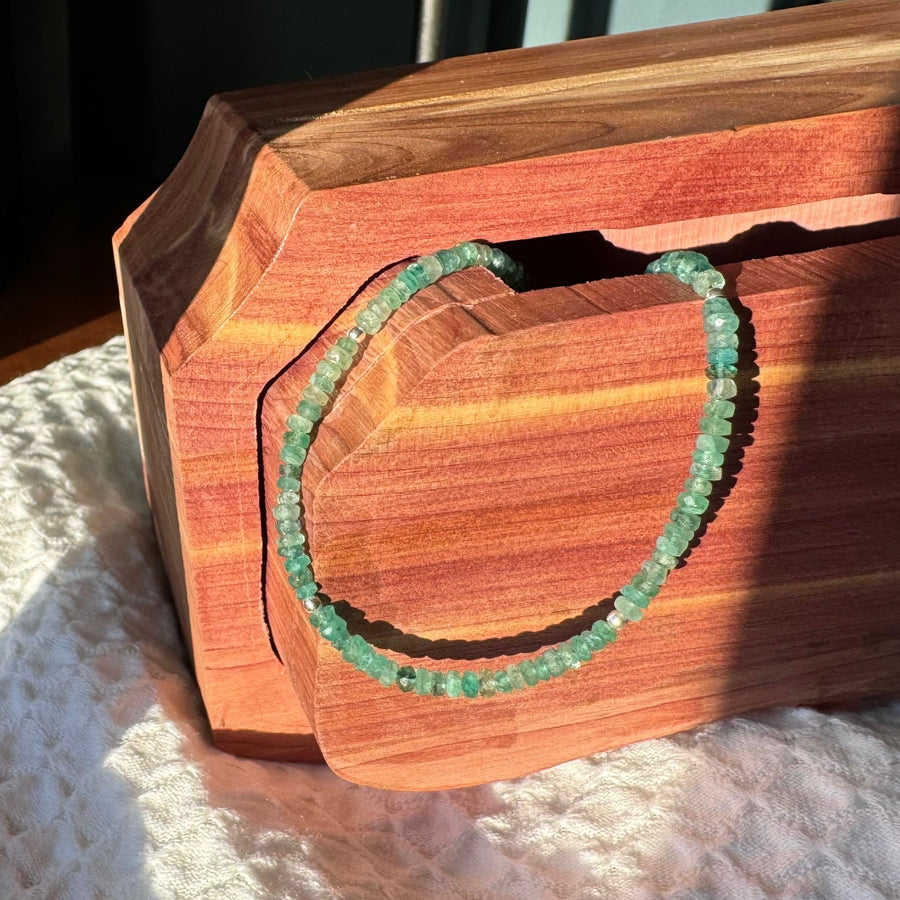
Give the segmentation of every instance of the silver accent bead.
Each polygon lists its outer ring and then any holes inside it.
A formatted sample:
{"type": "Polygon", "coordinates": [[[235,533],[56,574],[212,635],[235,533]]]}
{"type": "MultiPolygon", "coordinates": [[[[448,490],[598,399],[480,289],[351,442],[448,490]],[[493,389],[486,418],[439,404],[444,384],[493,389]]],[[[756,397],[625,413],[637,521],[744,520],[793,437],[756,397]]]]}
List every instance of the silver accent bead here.
{"type": "Polygon", "coordinates": [[[617,632],[622,630],[628,622],[628,619],[617,610],[613,610],[607,615],[606,619],[609,625],[617,631],[617,632]]]}
{"type": "Polygon", "coordinates": [[[302,598],[301,602],[304,609],[307,613],[311,613],[319,609],[322,605],[321,601],[318,596],[314,596],[310,597],[302,598]]]}
{"type": "Polygon", "coordinates": [[[354,326],[348,331],[347,336],[358,343],[362,341],[368,335],[363,329],[358,326],[354,326]]]}

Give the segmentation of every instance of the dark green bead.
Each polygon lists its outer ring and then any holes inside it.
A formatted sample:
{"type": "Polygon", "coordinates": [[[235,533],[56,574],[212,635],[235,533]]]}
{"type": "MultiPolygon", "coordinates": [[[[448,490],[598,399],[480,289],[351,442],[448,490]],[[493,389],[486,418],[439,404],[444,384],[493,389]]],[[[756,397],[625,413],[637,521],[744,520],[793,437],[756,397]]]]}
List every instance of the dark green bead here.
{"type": "Polygon", "coordinates": [[[601,619],[592,624],[591,631],[607,643],[612,643],[617,639],[618,633],[605,619],[601,619]]]}
{"type": "Polygon", "coordinates": [[[291,574],[301,571],[311,564],[311,558],[305,553],[301,553],[300,555],[286,559],[284,567],[287,572],[291,574]]]}
{"type": "Polygon", "coordinates": [[[740,323],[738,317],[732,312],[719,312],[703,317],[703,326],[704,330],[707,334],[720,332],[733,333],[737,331],[740,323]]]}
{"type": "Polygon", "coordinates": [[[318,586],[315,582],[312,582],[301,585],[300,587],[295,588],[296,595],[301,599],[307,598],[315,596],[318,591],[318,586]]]}
{"type": "Polygon", "coordinates": [[[410,692],[414,690],[416,682],[416,670],[411,666],[404,666],[399,668],[396,677],[396,683],[402,692],[410,692]]]}
{"type": "Polygon", "coordinates": [[[494,673],[494,680],[497,692],[502,693],[508,693],[512,692],[513,688],[508,675],[506,671],[501,670],[494,673]]]}
{"type": "Polygon", "coordinates": [[[739,345],[739,339],[736,333],[730,332],[714,332],[706,335],[706,340],[707,350],[711,352],[718,349],[737,349],[739,345]]]}
{"type": "Polygon", "coordinates": [[[580,635],[576,635],[569,640],[569,643],[578,660],[582,662],[586,662],[590,660],[592,655],[590,644],[580,635]]]}
{"type": "Polygon", "coordinates": [[[707,352],[707,361],[710,366],[714,366],[735,365],[738,360],[738,354],[736,349],[732,348],[718,348],[707,352]]]}
{"type": "Polygon", "coordinates": [[[311,569],[308,568],[292,573],[288,577],[288,581],[291,586],[295,588],[298,588],[313,581],[313,577],[311,569]]]}
{"type": "Polygon", "coordinates": [[[460,270],[463,266],[463,262],[459,254],[454,249],[438,250],[434,255],[441,264],[444,274],[449,274],[460,270]]]}
{"type": "Polygon", "coordinates": [[[276,485],[280,490],[284,491],[299,492],[301,485],[300,481],[297,478],[293,477],[282,476],[277,479],[276,485]]]}
{"type": "Polygon", "coordinates": [[[592,653],[598,652],[606,646],[607,641],[589,629],[582,632],[580,636],[584,641],[592,653]]]}
{"type": "Polygon", "coordinates": [[[547,662],[541,654],[534,659],[533,661],[536,673],[541,681],[548,681],[551,677],[547,662]]]}
{"type": "MultiPolygon", "coordinates": [[[[732,381],[737,377],[738,373],[737,367],[733,365],[717,365],[713,366],[708,366],[705,372],[706,377],[712,381],[716,381],[724,379],[732,381]]],[[[736,392],[734,393],[722,394],[719,389],[711,390],[708,385],[708,391],[711,396],[735,396],[736,392]]]]}
{"type": "Polygon", "coordinates": [[[459,672],[455,670],[449,670],[446,676],[446,693],[448,697],[454,698],[458,698],[462,690],[462,678],[459,672]]]}
{"type": "Polygon", "coordinates": [[[468,698],[473,698],[477,697],[479,689],[479,680],[477,675],[469,669],[463,673],[461,685],[462,693],[468,698]]]}
{"type": "Polygon", "coordinates": [[[425,267],[419,262],[414,262],[408,266],[406,271],[414,278],[417,284],[424,288],[433,283],[435,279],[431,278],[425,267]]]}
{"type": "Polygon", "coordinates": [[[446,685],[447,677],[445,673],[441,672],[433,672],[432,690],[432,694],[435,696],[444,696],[446,693],[446,685]]]}
{"type": "Polygon", "coordinates": [[[527,658],[519,662],[518,667],[527,686],[535,686],[540,679],[533,662],[527,658]]]}
{"type": "Polygon", "coordinates": [[[299,479],[302,473],[302,466],[285,463],[281,463],[279,466],[279,476],[284,477],[288,477],[295,480],[299,479]]]}
{"type": "Polygon", "coordinates": [[[334,622],[325,625],[318,629],[322,638],[332,644],[338,651],[342,651],[347,645],[350,639],[347,630],[346,623],[339,619],[334,622]]]}
{"type": "Polygon", "coordinates": [[[411,294],[414,294],[427,285],[427,282],[420,282],[415,273],[410,272],[408,268],[397,275],[398,281],[410,290],[411,294]]]}

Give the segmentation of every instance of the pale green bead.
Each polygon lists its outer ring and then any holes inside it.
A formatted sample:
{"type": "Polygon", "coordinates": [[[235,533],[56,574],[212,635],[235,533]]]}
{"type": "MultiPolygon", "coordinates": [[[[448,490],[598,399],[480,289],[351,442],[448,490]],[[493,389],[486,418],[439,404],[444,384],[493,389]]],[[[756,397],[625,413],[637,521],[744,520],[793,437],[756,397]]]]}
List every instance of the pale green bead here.
{"type": "MultiPolygon", "coordinates": [[[[699,463],[693,463],[689,469],[691,475],[703,480],[707,480],[708,482],[720,480],[723,475],[723,471],[721,467],[707,465],[699,463]]],[[[694,491],[697,493],[709,493],[709,491],[694,491]]],[[[685,482],[685,490],[691,490],[687,486],[687,482],[685,482]]]]}
{"type": "Polygon", "coordinates": [[[630,583],[623,586],[620,593],[636,605],[642,608],[647,608],[650,602],[650,596],[642,591],[638,590],[633,584],[630,583]]]}
{"type": "Polygon", "coordinates": [[[506,673],[513,691],[525,689],[527,685],[521,672],[518,665],[514,664],[509,664],[506,669],[506,673]]]}
{"type": "Polygon", "coordinates": [[[388,305],[392,311],[399,309],[405,303],[409,296],[407,291],[398,289],[395,283],[392,283],[382,290],[379,295],[388,305]]]}
{"type": "Polygon", "coordinates": [[[673,555],[679,555],[685,551],[687,542],[676,539],[666,535],[661,535],[656,542],[656,548],[673,555]]]}
{"type": "Polygon", "coordinates": [[[335,389],[335,384],[333,380],[321,374],[317,371],[310,376],[309,383],[319,388],[324,392],[330,395],[335,389]]]}
{"type": "Polygon", "coordinates": [[[513,688],[506,671],[505,670],[501,670],[494,673],[494,682],[498,693],[508,693],[512,692],[513,688]]]}
{"type": "Polygon", "coordinates": [[[568,668],[566,664],[554,648],[548,648],[542,655],[544,661],[551,676],[552,677],[559,677],[568,668]]]}
{"type": "Polygon", "coordinates": [[[368,334],[375,334],[382,327],[382,322],[378,315],[370,309],[366,308],[358,313],[355,318],[356,323],[368,334]]]}
{"type": "Polygon", "coordinates": [[[562,642],[554,649],[566,668],[576,668],[580,667],[580,662],[568,642],[562,642]]]}
{"type": "Polygon", "coordinates": [[[533,661],[526,659],[521,661],[518,665],[519,670],[527,686],[533,686],[537,684],[540,679],[537,672],[533,661]]]}
{"type": "Polygon", "coordinates": [[[684,491],[707,495],[712,491],[712,482],[705,477],[692,472],[692,476],[685,480],[683,487],[684,491]]]}
{"type": "Polygon", "coordinates": [[[721,466],[724,462],[724,454],[720,452],[704,450],[699,449],[692,452],[692,462],[706,465],[721,466]]]}
{"type": "Polygon", "coordinates": [[[322,415],[322,406],[305,399],[299,403],[297,410],[298,414],[313,422],[317,421],[322,415]]]}
{"type": "Polygon", "coordinates": [[[462,690],[462,678],[459,672],[455,670],[449,670],[446,675],[446,696],[453,698],[458,698],[462,690]]]}
{"type": "Polygon", "coordinates": [[[591,631],[597,636],[603,640],[608,644],[613,642],[618,638],[618,633],[605,619],[601,619],[594,622],[591,627],[591,631]]]}
{"type": "MultiPolygon", "coordinates": [[[[651,555],[651,559],[670,570],[675,568],[678,564],[678,560],[677,556],[667,554],[655,548],[651,555]]],[[[636,584],[640,588],[640,584],[636,584]]]]}
{"type": "Polygon", "coordinates": [[[433,686],[433,677],[432,672],[424,668],[417,668],[416,671],[414,689],[416,693],[421,695],[430,694],[433,686]]]}
{"type": "Polygon", "coordinates": [[[299,491],[289,490],[283,490],[278,495],[276,499],[276,504],[282,505],[285,504],[298,504],[300,500],[300,496],[299,491]]]}
{"type": "Polygon", "coordinates": [[[296,478],[288,476],[280,476],[276,482],[276,486],[283,491],[290,491],[299,492],[301,486],[300,481],[296,478]]]}
{"type": "Polygon", "coordinates": [[[624,596],[619,596],[615,601],[615,607],[624,617],[630,621],[637,622],[641,621],[644,615],[644,610],[640,607],[624,596]]]}
{"type": "Polygon", "coordinates": [[[732,312],[721,312],[712,314],[703,318],[703,326],[704,330],[707,334],[715,332],[728,332],[732,333],[736,332],[739,326],[739,318],[732,312]]]}
{"type": "Polygon", "coordinates": [[[720,349],[737,349],[739,345],[739,339],[736,333],[732,332],[712,332],[707,334],[706,339],[707,350],[711,352],[720,349]]]}
{"type": "Polygon", "coordinates": [[[340,366],[324,358],[316,367],[316,372],[324,377],[329,379],[333,382],[337,380],[342,374],[340,366]]]}
{"type": "Polygon", "coordinates": [[[494,674],[490,669],[483,669],[478,673],[479,691],[479,695],[485,697],[490,697],[496,695],[497,689],[494,674]]]}
{"type": "Polygon", "coordinates": [[[576,656],[581,662],[586,662],[590,660],[592,655],[592,651],[589,643],[580,635],[575,635],[568,642],[576,656]]]}
{"type": "Polygon", "coordinates": [[[436,282],[443,275],[443,270],[440,262],[436,256],[432,255],[427,255],[419,258],[418,262],[422,267],[431,283],[436,282]]]}
{"type": "Polygon", "coordinates": [[[688,492],[682,492],[677,497],[676,502],[678,507],[688,512],[695,514],[701,514],[709,507],[709,500],[704,496],[688,492]]]}
{"type": "Polygon", "coordinates": [[[708,401],[703,404],[702,413],[704,417],[725,418],[730,418],[734,415],[736,407],[732,401],[725,399],[718,399],[708,401]]]}
{"type": "Polygon", "coordinates": [[[297,414],[293,414],[287,417],[286,424],[291,431],[298,433],[309,433],[313,427],[314,422],[307,417],[297,414]]]}
{"type": "Polygon", "coordinates": [[[729,378],[715,378],[707,383],[707,390],[709,397],[713,400],[727,400],[737,395],[737,388],[733,379],[729,378]]]}
{"type": "Polygon", "coordinates": [[[478,254],[478,248],[475,243],[466,241],[459,244],[453,248],[457,253],[465,266],[471,266],[477,264],[478,254]]]}
{"type": "Polygon", "coordinates": [[[334,346],[325,351],[324,358],[338,366],[343,372],[351,367],[353,362],[353,356],[345,350],[337,346],[334,346]]]}
{"type": "Polygon", "coordinates": [[[302,398],[323,407],[329,402],[330,396],[314,385],[308,384],[304,389],[302,393],[302,398]]]}
{"type": "Polygon", "coordinates": [[[367,308],[373,312],[380,320],[383,324],[389,318],[392,312],[392,308],[387,300],[383,299],[379,293],[367,303],[367,308]]]}
{"type": "Polygon", "coordinates": [[[703,433],[698,436],[696,442],[696,446],[698,450],[706,452],[724,453],[730,447],[730,442],[727,437],[708,433],[703,433]]]}
{"type": "Polygon", "coordinates": [[[719,289],[725,286],[725,277],[715,269],[711,268],[696,273],[691,280],[691,284],[695,291],[701,296],[705,296],[708,291],[712,289],[719,289]]]}
{"type": "Polygon", "coordinates": [[[676,508],[670,514],[670,521],[693,534],[700,527],[701,519],[699,515],[695,514],[676,508]]]}
{"type": "Polygon", "coordinates": [[[351,358],[359,351],[359,342],[348,335],[347,336],[343,336],[336,341],[336,346],[347,353],[350,354],[351,358]]]}
{"type": "Polygon", "coordinates": [[[394,661],[386,657],[382,657],[383,661],[381,674],[378,677],[379,682],[385,687],[390,687],[395,684],[398,670],[398,664],[394,661]]]}

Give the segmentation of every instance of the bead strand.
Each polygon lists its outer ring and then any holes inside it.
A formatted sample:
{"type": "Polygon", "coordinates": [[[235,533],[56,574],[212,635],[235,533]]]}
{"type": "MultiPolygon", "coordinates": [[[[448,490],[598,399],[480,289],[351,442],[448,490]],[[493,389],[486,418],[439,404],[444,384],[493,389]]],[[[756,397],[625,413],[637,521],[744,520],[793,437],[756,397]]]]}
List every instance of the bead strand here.
{"type": "Polygon", "coordinates": [[[303,391],[295,413],[289,416],[281,450],[277,497],[272,513],[277,534],[276,548],[284,563],[288,581],[317,631],[351,664],[386,687],[422,695],[475,698],[519,691],[578,668],[615,640],[629,622],[638,622],[694,539],[715,481],[720,479],[735,409],[738,319],[722,292],[726,280],[702,254],[689,251],[670,251],[646,268],[649,274],[670,274],[692,287],[705,301],[701,309],[707,345],[707,392],[689,472],[667,522],[651,554],[631,580],[621,588],[608,615],[594,622],[589,629],[532,657],[499,669],[435,671],[424,667],[402,666],[378,651],[358,634],[350,635],[345,621],[332,606],[321,604],[301,520],[300,493],[303,467],[315,428],[369,336],[378,333],[392,314],[415,294],[446,275],[473,266],[485,266],[516,289],[524,284],[523,268],[501,251],[481,243],[467,242],[421,257],[407,266],[355,316],[356,324],[327,350],[303,391]]]}

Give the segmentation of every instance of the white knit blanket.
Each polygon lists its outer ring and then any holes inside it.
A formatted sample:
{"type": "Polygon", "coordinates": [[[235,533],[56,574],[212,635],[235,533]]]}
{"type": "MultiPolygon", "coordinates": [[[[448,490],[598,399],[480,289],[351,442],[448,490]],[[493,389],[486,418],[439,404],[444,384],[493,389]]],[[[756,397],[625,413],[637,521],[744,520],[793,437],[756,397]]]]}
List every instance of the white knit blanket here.
{"type": "Polygon", "coordinates": [[[145,502],[123,340],[117,339],[0,387],[0,898],[415,898],[839,898],[843,900],[900,897],[900,701],[831,715],[793,708],[745,717],[581,760],[513,782],[432,794],[393,793],[346,784],[323,767],[264,763],[233,758],[212,748],[169,600],[145,502]]]}

